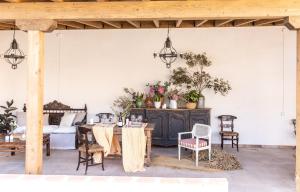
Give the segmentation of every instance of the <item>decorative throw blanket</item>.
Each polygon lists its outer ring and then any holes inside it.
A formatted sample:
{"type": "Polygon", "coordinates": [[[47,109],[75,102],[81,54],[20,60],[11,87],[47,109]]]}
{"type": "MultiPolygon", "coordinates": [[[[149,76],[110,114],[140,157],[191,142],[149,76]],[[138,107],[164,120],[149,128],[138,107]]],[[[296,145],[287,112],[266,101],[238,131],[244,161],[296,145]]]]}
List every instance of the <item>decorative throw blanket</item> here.
{"type": "MultiPolygon", "coordinates": [[[[104,149],[104,155],[105,157],[110,154],[121,154],[121,148],[119,143],[118,138],[113,135],[113,130],[115,126],[115,124],[95,124],[97,125],[93,126],[93,133],[96,140],[98,144],[102,146],[104,149]]],[[[98,163],[99,163],[103,160],[101,160],[101,155],[100,153],[96,153],[93,157],[95,162],[98,163]]]]}
{"type": "Polygon", "coordinates": [[[123,165],[125,172],[131,172],[144,171],[144,162],[146,146],[146,139],[144,131],[144,128],[148,125],[144,123],[143,127],[139,128],[122,128],[122,153],[123,165]]]}

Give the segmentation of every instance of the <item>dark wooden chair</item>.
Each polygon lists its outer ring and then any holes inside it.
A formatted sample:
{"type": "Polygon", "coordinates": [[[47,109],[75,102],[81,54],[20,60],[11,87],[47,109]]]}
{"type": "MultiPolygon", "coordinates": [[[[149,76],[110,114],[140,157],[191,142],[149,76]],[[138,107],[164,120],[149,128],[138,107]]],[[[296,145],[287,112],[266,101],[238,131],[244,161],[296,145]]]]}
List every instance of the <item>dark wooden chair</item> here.
{"type": "Polygon", "coordinates": [[[233,149],[234,145],[238,146],[237,147],[237,151],[239,151],[239,146],[238,148],[239,140],[239,133],[234,131],[234,120],[238,118],[237,117],[230,115],[222,115],[218,116],[218,118],[221,122],[220,127],[221,127],[221,131],[219,132],[221,137],[221,147],[223,150],[224,141],[227,140],[231,140],[232,146],[233,149]],[[234,142],[235,140],[235,143],[234,142]]]}
{"type": "Polygon", "coordinates": [[[102,169],[104,172],[104,148],[101,146],[95,143],[94,139],[91,139],[89,140],[88,134],[91,133],[91,129],[89,129],[82,127],[79,126],[78,129],[78,136],[79,146],[78,150],[79,154],[78,159],[78,165],[76,170],[78,171],[79,168],[81,163],[85,163],[85,174],[87,174],[87,171],[89,166],[102,165],[102,169]],[[94,163],[93,156],[96,153],[101,153],[101,163],[94,163]]]}

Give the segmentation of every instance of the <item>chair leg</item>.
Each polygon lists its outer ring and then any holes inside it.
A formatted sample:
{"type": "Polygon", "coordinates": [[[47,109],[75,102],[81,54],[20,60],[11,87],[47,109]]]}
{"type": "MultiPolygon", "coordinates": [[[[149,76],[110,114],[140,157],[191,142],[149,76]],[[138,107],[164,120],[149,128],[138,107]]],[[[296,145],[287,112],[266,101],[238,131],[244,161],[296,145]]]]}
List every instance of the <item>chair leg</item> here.
{"type": "Polygon", "coordinates": [[[232,149],[234,146],[234,138],[233,135],[231,141],[232,139],[232,149]]]}
{"type": "Polygon", "coordinates": [[[79,151],[78,159],[78,163],[76,171],[78,171],[80,166],[80,164],[81,152],[79,151]]]}
{"type": "Polygon", "coordinates": [[[198,168],[198,152],[200,151],[196,150],[196,159],[195,157],[196,161],[196,165],[198,168]]]}
{"type": "Polygon", "coordinates": [[[181,146],[178,146],[178,160],[181,160],[181,146]]]}
{"type": "Polygon", "coordinates": [[[221,148],[223,151],[223,135],[221,135],[221,148]]]}
{"type": "Polygon", "coordinates": [[[239,145],[238,147],[239,143],[239,138],[238,136],[236,141],[237,143],[237,152],[239,152],[239,145]]]}
{"type": "Polygon", "coordinates": [[[88,164],[88,162],[89,154],[86,154],[85,162],[86,162],[85,175],[87,174],[88,164]]]}
{"type": "Polygon", "coordinates": [[[102,159],[101,158],[102,164],[102,169],[104,172],[104,152],[101,153],[101,157],[102,159]]]}

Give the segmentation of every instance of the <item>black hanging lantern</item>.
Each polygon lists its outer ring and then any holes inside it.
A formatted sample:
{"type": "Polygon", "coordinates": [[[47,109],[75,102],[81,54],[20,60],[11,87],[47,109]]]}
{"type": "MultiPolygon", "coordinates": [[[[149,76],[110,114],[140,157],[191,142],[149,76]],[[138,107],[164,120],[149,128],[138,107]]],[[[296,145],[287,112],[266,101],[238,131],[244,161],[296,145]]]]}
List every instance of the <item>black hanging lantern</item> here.
{"type": "Polygon", "coordinates": [[[161,61],[165,63],[167,68],[170,68],[172,63],[176,61],[176,60],[179,55],[175,49],[172,45],[171,38],[170,40],[169,33],[169,25],[168,27],[168,31],[167,38],[164,44],[164,46],[159,53],[153,53],[155,59],[158,55],[161,60],[161,61]]]}
{"type": "Polygon", "coordinates": [[[18,64],[20,64],[25,58],[25,56],[22,50],[18,48],[20,47],[19,46],[15,38],[15,29],[14,27],[13,40],[10,46],[10,47],[4,54],[4,58],[6,61],[7,62],[12,65],[12,69],[16,69],[18,64]]]}

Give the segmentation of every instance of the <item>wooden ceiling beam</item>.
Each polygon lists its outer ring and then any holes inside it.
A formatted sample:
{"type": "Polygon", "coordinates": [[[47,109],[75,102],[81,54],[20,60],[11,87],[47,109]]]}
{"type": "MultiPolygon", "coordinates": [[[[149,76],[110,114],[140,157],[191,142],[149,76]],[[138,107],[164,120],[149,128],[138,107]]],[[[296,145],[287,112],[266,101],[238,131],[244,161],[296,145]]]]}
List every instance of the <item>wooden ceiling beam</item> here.
{"type": "Polygon", "coordinates": [[[202,20],[200,21],[195,21],[195,27],[200,27],[209,20],[202,20]]]}
{"type": "Polygon", "coordinates": [[[254,25],[257,26],[262,26],[267,25],[278,22],[283,21],[284,21],[284,18],[279,18],[281,19],[265,19],[254,22],[254,25]]]}
{"type": "Polygon", "coordinates": [[[99,22],[95,21],[77,21],[75,22],[80,23],[84,25],[92,27],[98,29],[102,29],[103,28],[103,24],[99,22]]]}
{"type": "Polygon", "coordinates": [[[229,19],[227,20],[216,20],[215,23],[215,27],[220,27],[233,21],[233,19],[229,19]]]}
{"type": "Polygon", "coordinates": [[[16,20],[15,24],[20,30],[27,31],[36,31],[47,32],[51,32],[57,28],[57,21],[48,19],[39,19],[41,20],[36,19],[34,20],[16,20]]]}
{"type": "Polygon", "coordinates": [[[179,28],[183,21],[184,20],[177,20],[176,23],[176,28],[179,28]]]}
{"type": "Polygon", "coordinates": [[[85,27],[84,26],[86,25],[72,21],[58,21],[58,24],[66,26],[77,29],[84,29],[85,27]]]}
{"type": "Polygon", "coordinates": [[[136,21],[127,20],[126,22],[128,22],[128,23],[136,28],[140,28],[141,27],[141,23],[136,21]]]}
{"type": "Polygon", "coordinates": [[[122,27],[120,23],[115,22],[111,21],[107,21],[101,20],[101,22],[113,27],[119,29],[122,27]]]}
{"type": "Polygon", "coordinates": [[[156,28],[159,28],[160,25],[159,20],[153,20],[153,22],[156,28]]]}
{"type": "Polygon", "coordinates": [[[247,25],[256,21],[258,21],[258,19],[246,19],[242,20],[238,20],[234,21],[234,25],[235,27],[239,27],[247,25]]]}
{"type": "Polygon", "coordinates": [[[292,16],[300,16],[300,1],[290,0],[235,0],[233,4],[227,1],[217,0],[185,1],[178,1],[173,0],[169,1],[125,1],[103,2],[39,2],[17,3],[0,3],[0,20],[29,19],[43,19],[66,20],[119,20],[123,21],[128,20],[205,20],[239,19],[258,18],[263,19],[267,19],[292,16]]]}

